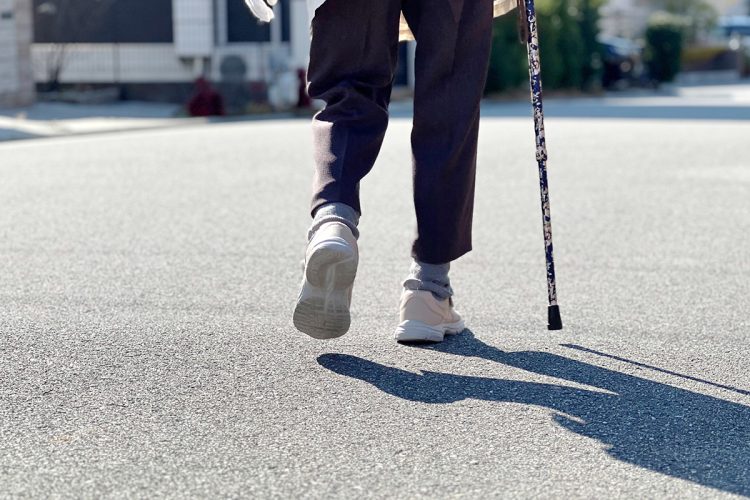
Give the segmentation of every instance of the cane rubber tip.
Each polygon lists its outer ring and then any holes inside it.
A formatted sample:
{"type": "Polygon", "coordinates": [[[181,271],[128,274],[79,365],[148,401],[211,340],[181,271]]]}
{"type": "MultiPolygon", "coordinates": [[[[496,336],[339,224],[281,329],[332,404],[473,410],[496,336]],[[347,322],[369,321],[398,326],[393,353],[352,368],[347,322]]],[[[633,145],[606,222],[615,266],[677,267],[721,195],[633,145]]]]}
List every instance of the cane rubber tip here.
{"type": "Polygon", "coordinates": [[[548,330],[560,330],[563,328],[560,314],[559,305],[552,305],[548,307],[548,330]]]}

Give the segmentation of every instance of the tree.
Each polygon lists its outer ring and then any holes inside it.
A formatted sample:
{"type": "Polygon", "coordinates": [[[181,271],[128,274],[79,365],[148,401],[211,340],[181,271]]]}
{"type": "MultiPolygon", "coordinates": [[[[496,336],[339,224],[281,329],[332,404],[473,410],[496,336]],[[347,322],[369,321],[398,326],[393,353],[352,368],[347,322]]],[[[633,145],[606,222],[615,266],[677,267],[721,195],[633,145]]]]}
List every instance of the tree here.
{"type": "MultiPolygon", "coordinates": [[[[582,89],[596,86],[595,81],[598,77],[600,64],[599,45],[597,41],[599,16],[598,10],[603,0],[537,0],[536,5],[537,20],[540,37],[540,48],[544,86],[548,89],[582,89]]],[[[488,79],[487,91],[501,91],[518,88],[528,85],[528,70],[525,47],[518,43],[516,15],[509,15],[495,20],[493,35],[493,46],[488,79]]]]}

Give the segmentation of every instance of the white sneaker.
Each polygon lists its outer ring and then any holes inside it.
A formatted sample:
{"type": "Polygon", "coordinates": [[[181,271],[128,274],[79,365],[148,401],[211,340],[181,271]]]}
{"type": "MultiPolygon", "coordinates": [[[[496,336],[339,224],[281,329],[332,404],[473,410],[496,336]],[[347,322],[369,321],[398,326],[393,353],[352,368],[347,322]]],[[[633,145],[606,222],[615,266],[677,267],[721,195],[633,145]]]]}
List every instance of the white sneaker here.
{"type": "Polygon", "coordinates": [[[430,291],[418,290],[404,290],[401,296],[400,307],[400,322],[395,331],[395,339],[400,342],[442,342],[446,334],[454,334],[459,333],[465,329],[465,324],[459,313],[454,310],[452,299],[438,300],[430,291]]]}
{"type": "Polygon", "coordinates": [[[307,246],[303,282],[293,314],[294,325],[300,331],[318,339],[329,339],[341,336],[347,332],[350,326],[350,308],[353,284],[358,266],[358,248],[356,239],[347,225],[337,222],[330,222],[324,224],[317,230],[307,246]]]}

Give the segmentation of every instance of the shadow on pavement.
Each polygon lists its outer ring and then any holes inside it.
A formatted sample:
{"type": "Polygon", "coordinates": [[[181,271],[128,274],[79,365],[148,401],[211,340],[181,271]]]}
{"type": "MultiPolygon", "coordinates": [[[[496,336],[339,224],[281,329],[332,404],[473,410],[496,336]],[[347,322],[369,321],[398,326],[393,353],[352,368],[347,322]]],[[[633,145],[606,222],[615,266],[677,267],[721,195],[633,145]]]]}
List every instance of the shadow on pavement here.
{"type": "Polygon", "coordinates": [[[38,135],[19,130],[8,128],[0,127],[0,142],[5,141],[28,139],[39,137],[38,135]]]}
{"type": "MultiPolygon", "coordinates": [[[[750,106],[693,106],[684,104],[672,105],[645,104],[607,104],[606,101],[598,102],[585,101],[581,102],[573,102],[552,101],[545,104],[545,116],[552,118],[585,118],[608,119],[651,119],[674,120],[718,120],[741,121],[750,120],[750,106]]],[[[482,117],[529,117],[531,112],[529,105],[520,106],[515,104],[511,106],[490,106],[482,110],[482,117]]]]}
{"type": "Polygon", "coordinates": [[[441,344],[419,347],[451,354],[485,359],[527,371],[599,388],[607,393],[561,385],[458,375],[427,371],[417,374],[386,366],[354,356],[341,354],[325,354],[318,357],[319,364],[336,373],[364,381],[393,396],[407,400],[435,404],[445,404],[469,398],[489,401],[521,403],[548,408],[555,412],[554,420],[565,429],[601,442],[612,457],[650,470],[735,494],[750,496],[750,407],[603,368],[547,352],[506,352],[481,342],[468,330],[461,335],[449,338],[441,344]]]}
{"type": "MultiPolygon", "coordinates": [[[[604,99],[573,99],[566,101],[559,99],[551,99],[544,104],[546,118],[599,119],[627,119],[692,120],[711,120],[744,121],[750,120],[750,106],[746,105],[731,106],[727,105],[692,105],[682,102],[669,105],[648,102],[643,100],[629,102],[625,99],[608,100],[604,99]]],[[[482,118],[531,118],[531,104],[524,102],[501,103],[486,101],[482,103],[481,114],[482,118]]],[[[393,118],[410,118],[412,114],[411,106],[403,104],[389,109],[389,115],[393,118]]]]}
{"type": "Polygon", "coordinates": [[[134,119],[157,118],[173,118],[181,108],[177,105],[173,104],[129,101],[124,102],[116,102],[105,104],[78,104],[58,102],[39,102],[31,106],[20,108],[0,108],[0,117],[9,118],[22,118],[23,120],[34,121],[71,120],[98,118],[125,118],[134,119]]]}

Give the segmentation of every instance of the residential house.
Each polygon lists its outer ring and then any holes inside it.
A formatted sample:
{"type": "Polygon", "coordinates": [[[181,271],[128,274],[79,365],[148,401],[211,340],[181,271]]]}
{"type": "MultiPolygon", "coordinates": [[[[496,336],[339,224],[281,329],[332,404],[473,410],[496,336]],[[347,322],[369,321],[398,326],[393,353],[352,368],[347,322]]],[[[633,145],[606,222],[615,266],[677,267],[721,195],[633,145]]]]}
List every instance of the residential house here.
{"type": "MultiPolygon", "coordinates": [[[[280,0],[275,8],[276,18],[271,24],[261,24],[252,16],[242,0],[98,0],[100,8],[83,16],[75,14],[76,6],[92,4],[73,0],[34,0],[36,29],[33,55],[35,80],[41,84],[57,79],[62,84],[116,85],[127,88],[129,95],[139,98],[183,98],[186,89],[198,76],[206,76],[216,82],[242,80],[257,88],[272,84],[280,73],[307,69],[310,39],[306,0],[280,0]],[[72,15],[62,15],[60,9],[67,9],[72,15]]],[[[408,85],[407,59],[414,54],[403,45],[397,84],[408,85]]]]}

